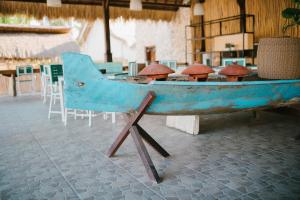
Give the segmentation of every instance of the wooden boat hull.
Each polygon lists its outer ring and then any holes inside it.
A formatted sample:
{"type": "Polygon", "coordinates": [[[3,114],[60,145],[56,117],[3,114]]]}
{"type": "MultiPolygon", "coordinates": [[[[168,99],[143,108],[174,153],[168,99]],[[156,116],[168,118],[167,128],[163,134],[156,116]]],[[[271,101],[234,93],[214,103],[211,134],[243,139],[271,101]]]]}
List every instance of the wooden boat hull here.
{"type": "Polygon", "coordinates": [[[69,108],[100,111],[103,112],[130,112],[137,109],[143,99],[149,91],[153,91],[156,97],[151,105],[147,110],[147,114],[172,115],[189,115],[228,112],[246,110],[268,108],[282,106],[295,102],[299,102],[300,92],[300,80],[257,81],[245,82],[168,82],[156,81],[151,84],[146,85],[115,81],[105,79],[101,73],[97,69],[89,56],[75,53],[67,53],[62,56],[64,64],[64,82],[65,106],[69,108]]]}

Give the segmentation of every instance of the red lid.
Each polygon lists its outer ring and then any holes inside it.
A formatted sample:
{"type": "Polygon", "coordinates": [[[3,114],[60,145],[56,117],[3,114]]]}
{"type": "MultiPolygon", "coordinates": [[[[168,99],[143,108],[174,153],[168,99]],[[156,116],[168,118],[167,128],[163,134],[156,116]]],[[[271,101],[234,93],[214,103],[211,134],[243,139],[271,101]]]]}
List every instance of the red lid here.
{"type": "Polygon", "coordinates": [[[195,64],[189,65],[186,69],[182,71],[182,74],[191,75],[207,74],[212,73],[215,71],[213,70],[209,67],[205,65],[196,63],[195,64]]]}
{"type": "Polygon", "coordinates": [[[244,76],[248,75],[251,71],[246,67],[239,65],[235,63],[232,64],[227,66],[219,72],[219,74],[233,76],[244,76]]]}
{"type": "Polygon", "coordinates": [[[144,76],[153,75],[158,75],[174,73],[174,71],[168,67],[164,65],[160,64],[150,64],[150,65],[146,67],[141,71],[137,74],[140,75],[144,76]]]}

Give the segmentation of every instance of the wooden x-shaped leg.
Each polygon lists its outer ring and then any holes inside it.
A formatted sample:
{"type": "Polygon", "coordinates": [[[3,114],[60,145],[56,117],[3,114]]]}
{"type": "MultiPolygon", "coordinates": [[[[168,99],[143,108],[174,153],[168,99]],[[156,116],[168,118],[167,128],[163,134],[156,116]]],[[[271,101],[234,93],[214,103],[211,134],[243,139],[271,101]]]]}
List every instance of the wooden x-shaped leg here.
{"type": "Polygon", "coordinates": [[[137,123],[142,117],[145,112],[152,102],[154,100],[155,96],[154,92],[149,92],[139,107],[137,112],[129,118],[129,122],[124,128],[118,136],[115,141],[110,148],[107,154],[111,158],[116,152],[130,133],[131,133],[139,154],[142,160],[147,172],[150,179],[159,183],[161,180],[157,172],[148,152],[142,139],[143,139],[159,153],[164,157],[168,157],[169,153],[165,150],[137,123]]]}

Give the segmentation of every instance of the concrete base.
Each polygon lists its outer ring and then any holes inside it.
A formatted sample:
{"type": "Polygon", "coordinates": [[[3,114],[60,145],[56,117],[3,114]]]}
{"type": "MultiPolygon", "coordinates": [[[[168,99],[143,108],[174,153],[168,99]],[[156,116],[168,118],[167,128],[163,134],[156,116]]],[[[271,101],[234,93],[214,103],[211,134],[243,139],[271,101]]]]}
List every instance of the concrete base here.
{"type": "Polygon", "coordinates": [[[169,127],[175,128],[190,134],[196,135],[199,134],[200,121],[200,117],[197,115],[194,115],[190,116],[167,116],[166,121],[166,125],[169,127]]]}

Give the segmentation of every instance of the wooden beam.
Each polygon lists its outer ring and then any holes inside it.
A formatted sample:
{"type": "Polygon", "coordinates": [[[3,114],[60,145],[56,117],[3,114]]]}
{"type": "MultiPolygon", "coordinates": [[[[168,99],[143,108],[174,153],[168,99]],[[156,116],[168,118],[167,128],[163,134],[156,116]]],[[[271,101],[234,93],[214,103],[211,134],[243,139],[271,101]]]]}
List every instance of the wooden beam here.
{"type": "MultiPolygon", "coordinates": [[[[201,25],[201,38],[204,38],[205,36],[205,27],[204,22],[204,18],[203,14],[200,18],[202,24],[201,25]]],[[[205,52],[206,50],[206,42],[205,44],[206,41],[205,40],[201,40],[201,52],[205,52]]]]}
{"type": "MultiPolygon", "coordinates": [[[[143,9],[160,10],[166,10],[173,11],[177,11],[179,7],[190,7],[190,4],[179,4],[177,1],[175,4],[167,3],[147,2],[143,2],[143,9]]],[[[84,5],[89,5],[102,6],[102,1],[86,0],[86,1],[66,0],[62,0],[62,4],[84,5]]],[[[130,1],[126,0],[125,1],[121,0],[117,1],[111,1],[110,4],[111,7],[129,7],[129,5],[130,1]]],[[[14,1],[27,2],[42,3],[46,3],[46,0],[2,0],[5,1],[14,1]]]]}
{"type": "Polygon", "coordinates": [[[239,3],[240,11],[241,18],[240,23],[240,31],[243,33],[247,32],[246,31],[246,4],[245,0],[237,0],[238,5],[239,3]]]}
{"type": "MultiPolygon", "coordinates": [[[[173,11],[177,11],[179,7],[190,7],[185,5],[184,6],[180,6],[172,4],[156,3],[147,2],[143,2],[143,9],[158,10],[173,11]]],[[[111,2],[110,6],[115,7],[122,7],[129,8],[129,1],[119,1],[117,2],[111,2]]]]}
{"type": "Polygon", "coordinates": [[[111,50],[110,37],[110,29],[109,20],[110,16],[109,11],[109,0],[103,0],[103,6],[102,4],[103,10],[103,16],[104,26],[105,48],[105,61],[107,62],[111,62],[113,61],[112,56],[111,50]]]}

